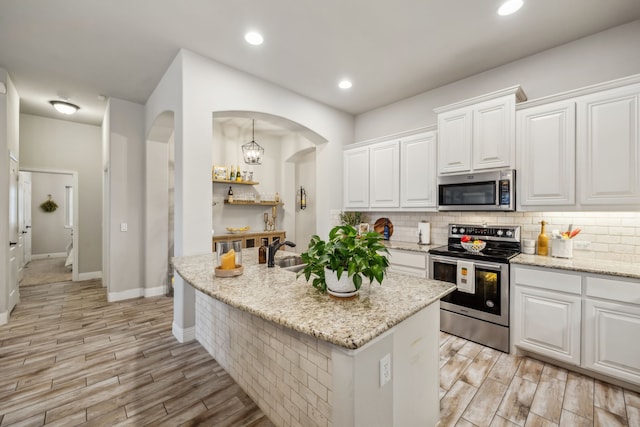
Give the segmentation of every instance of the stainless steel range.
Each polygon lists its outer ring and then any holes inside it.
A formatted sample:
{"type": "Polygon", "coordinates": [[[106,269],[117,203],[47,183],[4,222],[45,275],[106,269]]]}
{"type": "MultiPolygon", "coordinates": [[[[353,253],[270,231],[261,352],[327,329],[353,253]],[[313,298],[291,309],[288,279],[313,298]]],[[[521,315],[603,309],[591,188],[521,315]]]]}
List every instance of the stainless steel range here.
{"type": "Polygon", "coordinates": [[[520,227],[507,225],[470,225],[448,224],[448,245],[429,250],[429,278],[457,284],[459,288],[441,300],[441,330],[505,352],[509,352],[509,264],[511,259],[520,253],[520,227]],[[486,247],[480,252],[476,253],[465,250],[460,242],[463,235],[486,241],[486,247]]]}

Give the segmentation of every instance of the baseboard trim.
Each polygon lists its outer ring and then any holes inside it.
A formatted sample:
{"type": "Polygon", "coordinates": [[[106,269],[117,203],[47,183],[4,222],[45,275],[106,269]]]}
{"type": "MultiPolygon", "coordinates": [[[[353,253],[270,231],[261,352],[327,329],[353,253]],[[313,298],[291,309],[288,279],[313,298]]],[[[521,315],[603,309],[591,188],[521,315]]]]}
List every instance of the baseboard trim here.
{"type": "Polygon", "coordinates": [[[144,291],[144,297],[152,297],[161,296],[165,295],[166,291],[164,286],[160,286],[156,287],[150,288],[145,288],[144,291]]]}
{"type": "Polygon", "coordinates": [[[184,343],[189,342],[195,340],[195,326],[187,328],[181,328],[173,321],[172,328],[172,332],[174,336],[180,343],[184,343]]]}
{"type": "Polygon", "coordinates": [[[97,279],[101,279],[102,277],[102,272],[100,271],[96,271],[92,272],[78,273],[78,281],[90,280],[97,279]]]}
{"type": "Polygon", "coordinates": [[[39,260],[53,258],[66,258],[67,256],[66,252],[59,252],[59,253],[39,254],[32,254],[31,259],[34,260],[39,260]]]}
{"type": "Polygon", "coordinates": [[[143,288],[138,288],[134,289],[120,292],[108,292],[108,302],[112,302],[131,299],[142,297],[144,296],[144,292],[143,288]]]}
{"type": "Polygon", "coordinates": [[[3,325],[8,323],[8,317],[9,319],[8,312],[6,311],[0,313],[0,325],[3,325]]]}

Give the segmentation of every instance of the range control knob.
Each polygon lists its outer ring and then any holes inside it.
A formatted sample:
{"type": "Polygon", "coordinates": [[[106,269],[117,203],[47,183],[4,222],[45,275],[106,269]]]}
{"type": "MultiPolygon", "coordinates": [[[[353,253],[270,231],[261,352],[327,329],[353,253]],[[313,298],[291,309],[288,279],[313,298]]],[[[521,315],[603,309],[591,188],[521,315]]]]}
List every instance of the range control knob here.
{"type": "Polygon", "coordinates": [[[506,232],[506,236],[508,237],[512,237],[513,236],[513,232],[511,230],[507,230],[506,232]]]}
{"type": "Polygon", "coordinates": [[[452,229],[452,233],[455,234],[457,234],[458,230],[457,228],[453,227],[452,229]]]}
{"type": "Polygon", "coordinates": [[[460,228],[459,231],[459,233],[463,234],[465,233],[465,229],[464,228],[460,228]]]}
{"type": "Polygon", "coordinates": [[[496,236],[502,236],[504,232],[502,231],[504,230],[499,230],[501,229],[497,230],[496,234],[498,235],[496,236]]]}

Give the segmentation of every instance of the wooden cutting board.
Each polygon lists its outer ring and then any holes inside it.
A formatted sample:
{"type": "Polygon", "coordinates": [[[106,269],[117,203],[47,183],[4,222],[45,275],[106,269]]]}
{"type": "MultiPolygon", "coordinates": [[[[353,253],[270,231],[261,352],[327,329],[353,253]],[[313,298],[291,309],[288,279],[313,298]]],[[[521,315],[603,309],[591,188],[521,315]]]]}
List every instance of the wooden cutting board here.
{"type": "Polygon", "coordinates": [[[391,237],[393,233],[393,225],[391,221],[387,218],[380,218],[375,221],[374,226],[374,230],[380,234],[384,235],[384,228],[386,222],[388,224],[389,232],[389,237],[391,237]]]}

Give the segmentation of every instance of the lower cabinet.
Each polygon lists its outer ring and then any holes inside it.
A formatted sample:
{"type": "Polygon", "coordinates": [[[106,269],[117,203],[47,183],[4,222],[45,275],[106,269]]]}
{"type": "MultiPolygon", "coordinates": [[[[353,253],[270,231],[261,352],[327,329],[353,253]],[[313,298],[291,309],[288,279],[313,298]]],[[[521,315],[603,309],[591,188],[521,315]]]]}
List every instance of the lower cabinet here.
{"type": "Polygon", "coordinates": [[[413,251],[389,248],[388,251],[389,266],[389,270],[392,271],[403,273],[418,277],[426,278],[428,269],[427,265],[427,253],[422,253],[413,251]]]}
{"type": "Polygon", "coordinates": [[[563,289],[563,277],[575,282],[576,276],[564,275],[560,273],[545,278],[548,274],[533,270],[516,270],[516,277],[514,297],[514,306],[515,320],[512,325],[514,341],[518,347],[551,357],[564,362],[576,365],[580,365],[580,338],[581,296],[547,288],[563,289]],[[531,276],[534,273],[530,280],[524,281],[522,276],[531,276]],[[531,286],[543,286],[546,290],[531,286]],[[520,286],[525,282],[530,286],[520,286]],[[520,275],[520,283],[516,280],[520,275]]]}
{"type": "Polygon", "coordinates": [[[513,345],[518,348],[635,384],[640,385],[640,296],[640,280],[584,273],[566,273],[555,269],[512,265],[512,303],[511,334],[513,345]]]}

